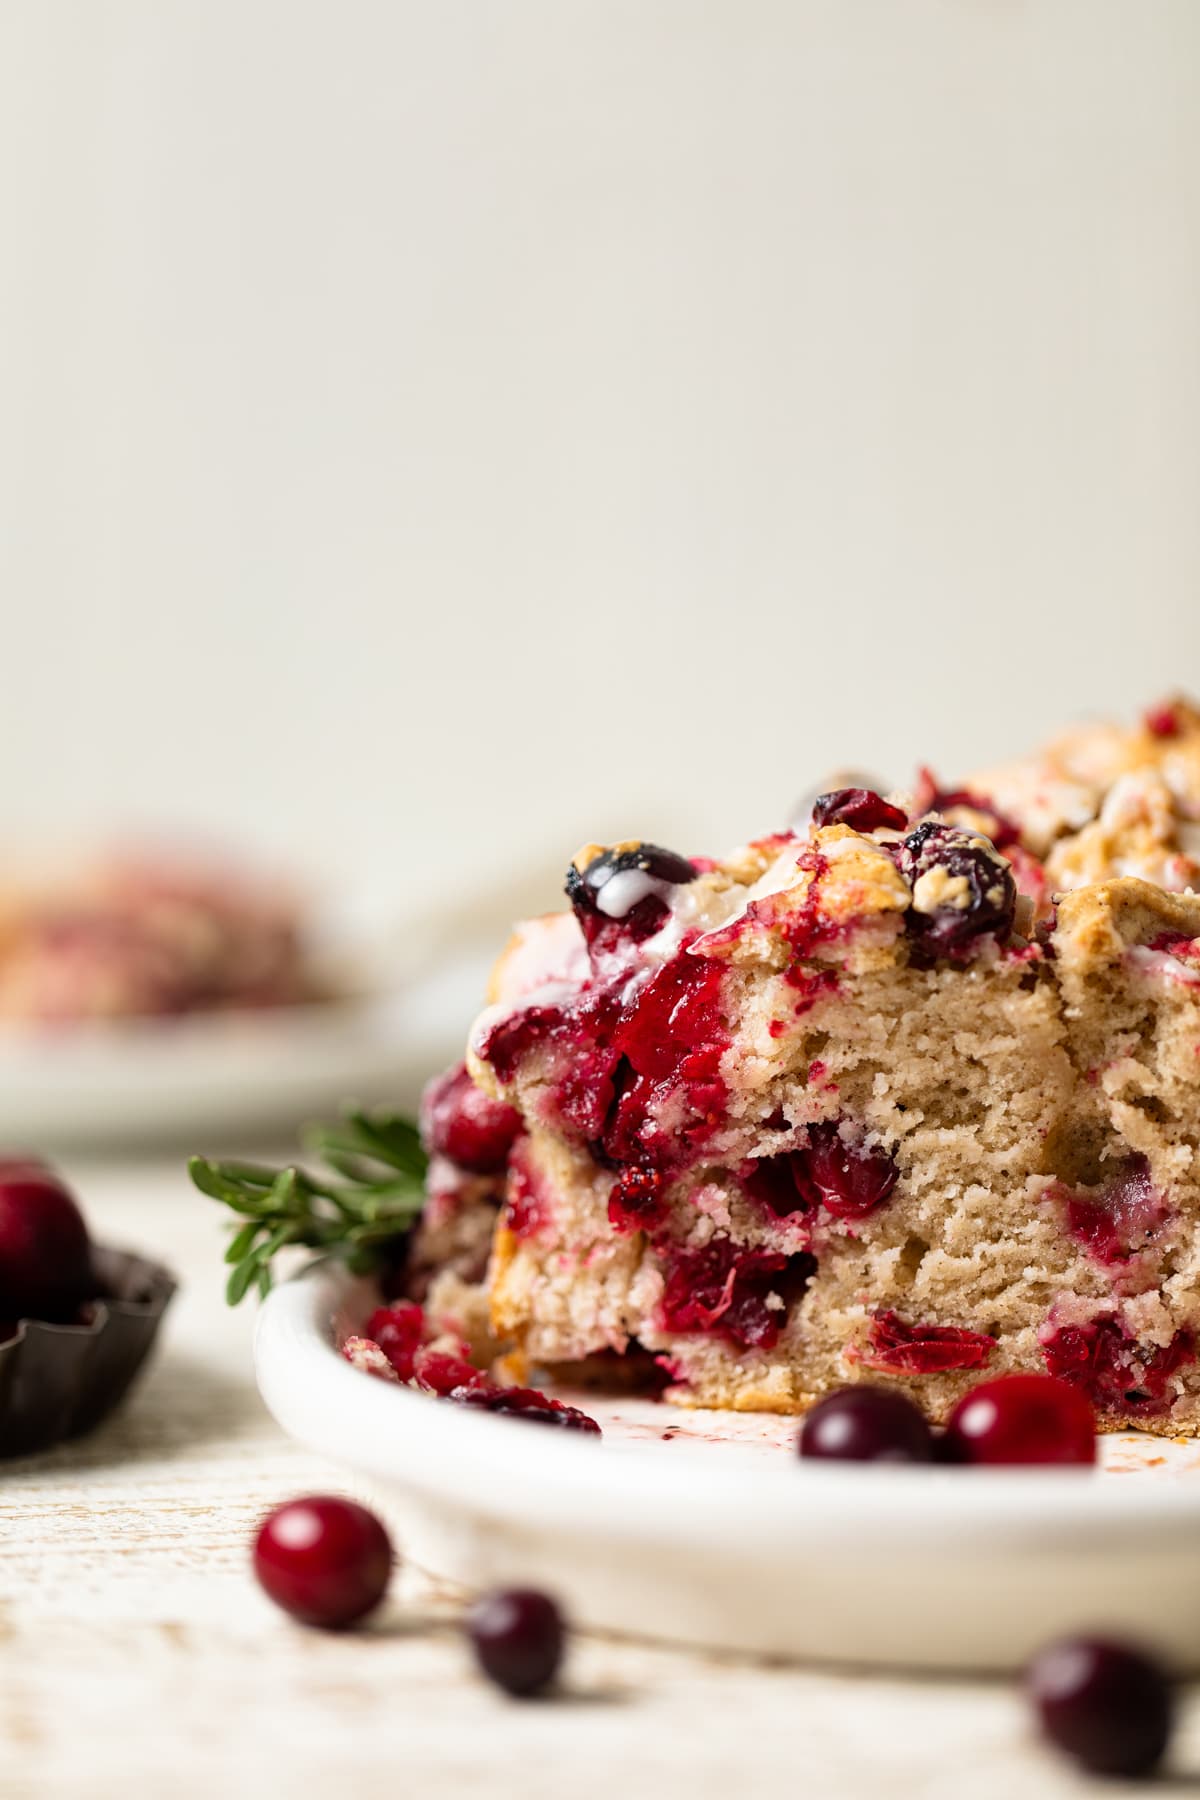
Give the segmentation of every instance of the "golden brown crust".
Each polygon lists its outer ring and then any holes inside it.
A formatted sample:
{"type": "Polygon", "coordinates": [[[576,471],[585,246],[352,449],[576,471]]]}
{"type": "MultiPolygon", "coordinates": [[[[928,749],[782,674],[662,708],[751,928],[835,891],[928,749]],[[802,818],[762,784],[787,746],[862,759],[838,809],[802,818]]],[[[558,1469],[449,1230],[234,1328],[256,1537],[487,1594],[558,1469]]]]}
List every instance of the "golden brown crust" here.
{"type": "Polygon", "coordinates": [[[521,1295],[512,1291],[509,1273],[514,1263],[519,1245],[518,1237],[502,1223],[498,1223],[493,1239],[488,1275],[491,1326],[495,1335],[503,1341],[510,1340],[518,1346],[522,1344],[528,1314],[521,1295]]]}
{"type": "Polygon", "coordinates": [[[1064,964],[1076,968],[1109,965],[1120,960],[1130,945],[1148,945],[1164,934],[1179,934],[1190,939],[1200,937],[1200,895],[1170,893],[1140,879],[1129,876],[1080,889],[1061,897],[1053,940],[1064,964]]]}
{"type": "Polygon", "coordinates": [[[1178,695],[1151,709],[1136,726],[1128,730],[1106,724],[1085,726],[1065,733],[1036,754],[969,777],[969,790],[988,797],[1008,822],[1017,824],[1025,847],[1044,861],[1051,886],[1060,891],[1136,874],[1176,892],[1200,885],[1200,708],[1178,695]]]}

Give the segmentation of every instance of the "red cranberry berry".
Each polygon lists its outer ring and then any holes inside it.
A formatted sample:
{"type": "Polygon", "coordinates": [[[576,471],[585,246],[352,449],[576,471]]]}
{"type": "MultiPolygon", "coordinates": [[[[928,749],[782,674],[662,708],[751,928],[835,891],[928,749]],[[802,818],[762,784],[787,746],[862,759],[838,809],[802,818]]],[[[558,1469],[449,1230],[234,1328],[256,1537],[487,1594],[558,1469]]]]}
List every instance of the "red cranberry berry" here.
{"type": "Polygon", "coordinates": [[[1175,1372],[1196,1360],[1196,1342],[1191,1332],[1181,1328],[1166,1346],[1143,1344],[1134,1338],[1116,1317],[1100,1317],[1081,1325],[1056,1327],[1046,1324],[1038,1334],[1048,1371],[1083,1391],[1099,1411],[1140,1418],[1160,1415],[1168,1411],[1176,1397],[1175,1372]]]}
{"type": "Polygon", "coordinates": [[[898,1169],[889,1152],[881,1148],[870,1149],[844,1141],[837,1122],[829,1121],[809,1127],[807,1148],[792,1154],[793,1181],[802,1199],[810,1206],[820,1203],[835,1217],[855,1220],[865,1218],[889,1197],[898,1179],[898,1169]]]}
{"type": "Polygon", "coordinates": [[[65,1184],[46,1167],[34,1161],[0,1162],[0,1317],[51,1319],[70,1318],[93,1288],[89,1233],[78,1206],[65,1184]]]}
{"type": "Polygon", "coordinates": [[[609,1224],[618,1232],[628,1233],[640,1230],[652,1231],[664,1222],[668,1210],[663,1195],[664,1180],[661,1172],[649,1165],[626,1164],[621,1167],[608,1203],[609,1224]]]}
{"type": "Polygon", "coordinates": [[[414,1355],[412,1373],[417,1383],[426,1390],[444,1398],[456,1389],[476,1386],[486,1381],[487,1377],[464,1356],[425,1347],[418,1350],[414,1355]]]}
{"type": "Polygon", "coordinates": [[[804,1152],[783,1152],[774,1156],[755,1159],[744,1165],[740,1172],[741,1184],[747,1195],[774,1217],[792,1219],[799,1224],[812,1209],[813,1197],[808,1185],[796,1171],[804,1158],[804,1152]]]}
{"type": "Polygon", "coordinates": [[[943,1445],[945,1461],[995,1465],[1034,1464],[1093,1464],[1096,1459],[1095,1417],[1086,1394],[1062,1379],[1034,1374],[1009,1374],[979,1384],[959,1400],[948,1417],[943,1445]]]}
{"type": "Polygon", "coordinates": [[[497,1590],[482,1597],[471,1609],[468,1620],[469,1635],[481,1669],[496,1684],[514,1696],[527,1697],[544,1690],[554,1678],[561,1664],[564,1642],[564,1623],[558,1606],[549,1596],[532,1589],[497,1590]]]}
{"type": "Polygon", "coordinates": [[[892,1310],[886,1310],[872,1316],[865,1348],[859,1354],[864,1366],[893,1375],[916,1376],[985,1367],[996,1345],[994,1337],[967,1328],[904,1320],[892,1310]]]}
{"type": "MultiPolygon", "coordinates": [[[[731,1043],[724,996],[726,972],[720,960],[694,957],[685,951],[658,967],[623,1004],[608,1037],[607,1091],[611,1100],[602,1125],[602,1152],[614,1163],[651,1163],[662,1170],[687,1164],[724,1121],[729,1096],[721,1071],[722,1058],[731,1043]]],[[[595,1074],[588,1073],[589,1086],[595,1086],[595,1074]]]]}
{"type": "Polygon", "coordinates": [[[671,1332],[715,1332],[744,1348],[773,1349],[794,1305],[800,1300],[816,1267],[815,1259],[805,1251],[789,1257],[781,1253],[742,1247],[725,1238],[715,1238],[700,1248],[665,1247],[660,1251],[665,1278],[661,1310],[662,1325],[671,1332]]]}
{"type": "Polygon", "coordinates": [[[596,1421],[582,1411],[550,1397],[535,1389],[521,1388],[507,1388],[486,1381],[452,1389],[447,1397],[453,1402],[474,1410],[521,1418],[533,1422],[599,1436],[602,1432],[596,1421]]]}
{"type": "Polygon", "coordinates": [[[798,1438],[798,1452],[801,1458],[900,1463],[926,1463],[934,1460],[934,1438],[929,1426],[919,1409],[899,1392],[862,1384],[837,1390],[824,1397],[805,1417],[798,1438]]]}
{"type": "Polygon", "coordinates": [[[650,843],[635,843],[605,850],[581,867],[574,863],[566,874],[566,892],[589,945],[594,943],[606,926],[614,926],[619,934],[639,942],[659,929],[668,911],[669,889],[695,880],[698,871],[689,860],[672,851],[650,843]]]}
{"type": "Polygon", "coordinates": [[[1007,862],[984,837],[927,819],[897,846],[897,864],[913,888],[913,903],[906,917],[908,929],[934,954],[955,953],[985,932],[1008,933],[1013,923],[1017,896],[1016,885],[1007,862]]]}
{"type": "Polygon", "coordinates": [[[1182,730],[1182,722],[1178,703],[1167,702],[1150,709],[1144,716],[1145,729],[1153,736],[1162,739],[1174,738],[1180,735],[1182,730]]]}
{"type": "Polygon", "coordinates": [[[1079,1637],[1059,1640],[1042,1649],[1029,1664],[1026,1687],[1047,1737],[1084,1767],[1097,1774],[1130,1777],[1149,1773],[1160,1762],[1169,1740],[1173,1711],[1171,1682],[1158,1662],[1138,1649],[1108,1640],[1079,1637]]]}
{"type": "Polygon", "coordinates": [[[1093,1259],[1111,1268],[1126,1262],[1150,1246],[1172,1213],[1166,1198],[1155,1186],[1147,1159],[1140,1154],[1125,1158],[1099,1192],[1083,1194],[1060,1188],[1065,1207],[1067,1229],[1084,1244],[1093,1259]]]}
{"type": "Polygon", "coordinates": [[[462,1063],[431,1082],[425,1089],[420,1108],[421,1135],[429,1153],[443,1155],[471,1173],[497,1173],[505,1167],[510,1149],[520,1129],[520,1118],[515,1109],[481,1090],[462,1063]]]}
{"type": "Polygon", "coordinates": [[[335,1630],[355,1623],[378,1605],[388,1585],[392,1561],[391,1543],[381,1522],[370,1512],[353,1502],[333,1496],[313,1496],[292,1501],[275,1509],[261,1525],[254,1546],[254,1570],[263,1589],[281,1608],[303,1623],[335,1630]]]}
{"type": "Polygon", "coordinates": [[[421,1345],[425,1323],[423,1309],[412,1301],[396,1301],[373,1312],[365,1328],[365,1335],[378,1345],[401,1380],[408,1381],[412,1378],[415,1353],[421,1345]]]}
{"type": "Polygon", "coordinates": [[[908,819],[904,811],[886,801],[876,792],[868,788],[850,787],[819,795],[812,808],[812,824],[817,827],[839,824],[846,825],[862,833],[868,833],[883,827],[901,831],[907,829],[908,819]]]}

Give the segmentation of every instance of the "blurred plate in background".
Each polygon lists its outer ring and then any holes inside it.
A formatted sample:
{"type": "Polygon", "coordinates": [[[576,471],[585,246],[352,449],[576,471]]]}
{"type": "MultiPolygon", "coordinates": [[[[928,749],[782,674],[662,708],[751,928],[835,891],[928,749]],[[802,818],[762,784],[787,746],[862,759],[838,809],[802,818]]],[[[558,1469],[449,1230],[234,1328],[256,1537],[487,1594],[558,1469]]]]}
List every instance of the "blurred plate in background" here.
{"type": "Polygon", "coordinates": [[[466,1028],[481,1003],[491,952],[438,963],[389,992],[311,1005],[174,1017],[74,1023],[51,1027],[7,1026],[0,1033],[0,1141],[11,1149],[126,1148],[187,1141],[199,1149],[293,1127],[303,1119],[336,1110],[343,1102],[386,1103],[412,1110],[427,1077],[460,1056],[466,1028]]]}

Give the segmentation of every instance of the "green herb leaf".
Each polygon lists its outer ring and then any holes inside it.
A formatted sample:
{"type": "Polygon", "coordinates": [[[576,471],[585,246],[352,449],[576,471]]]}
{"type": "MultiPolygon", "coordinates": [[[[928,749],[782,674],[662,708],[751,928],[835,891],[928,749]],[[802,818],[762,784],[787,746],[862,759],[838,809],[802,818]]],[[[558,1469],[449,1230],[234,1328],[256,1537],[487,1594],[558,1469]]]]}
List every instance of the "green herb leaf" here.
{"type": "Polygon", "coordinates": [[[247,1257],[233,1270],[226,1285],[226,1302],[231,1306],[238,1305],[248,1290],[256,1275],[257,1263],[255,1258],[247,1257]]]}
{"type": "Polygon", "coordinates": [[[225,1255],[225,1261],[229,1264],[237,1264],[249,1253],[261,1232],[262,1226],[258,1220],[251,1220],[235,1233],[228,1246],[225,1255]]]}
{"type": "Polygon", "coordinates": [[[340,1123],[310,1126],[303,1135],[306,1148],[330,1171],[313,1174],[295,1164],[280,1168],[193,1156],[188,1165],[192,1182],[201,1193],[227,1207],[244,1221],[235,1231],[224,1256],[231,1269],[226,1288],[227,1303],[237,1306],[254,1285],[264,1297],[273,1285],[275,1258],[293,1245],[344,1261],[358,1274],[379,1269],[419,1217],[423,1204],[427,1160],[414,1122],[384,1109],[370,1112],[349,1110],[340,1123]]]}

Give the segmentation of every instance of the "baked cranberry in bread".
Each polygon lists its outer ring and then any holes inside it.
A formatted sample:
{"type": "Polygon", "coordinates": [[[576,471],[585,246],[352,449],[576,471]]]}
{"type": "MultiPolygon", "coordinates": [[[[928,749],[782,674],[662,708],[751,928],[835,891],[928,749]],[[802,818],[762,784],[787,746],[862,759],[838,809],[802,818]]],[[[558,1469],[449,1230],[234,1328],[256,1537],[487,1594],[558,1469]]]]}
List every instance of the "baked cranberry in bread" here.
{"type": "Polygon", "coordinates": [[[832,1389],[860,1379],[892,1385],[941,1418],[984,1372],[1049,1371],[1086,1392],[1104,1425],[1195,1432],[1200,1419],[1200,913],[1200,713],[1179,700],[1156,709],[1138,730],[1081,732],[1022,764],[945,789],[926,773],[912,796],[843,787],[815,805],[807,828],[758,840],[717,862],[633,842],[585,848],[567,875],[572,910],[524,925],[498,965],[489,1006],[471,1033],[467,1068],[482,1090],[511,1110],[508,1170],[485,1283],[493,1338],[510,1347],[510,1369],[654,1356],[681,1404],[798,1412],[832,1389]]]}

